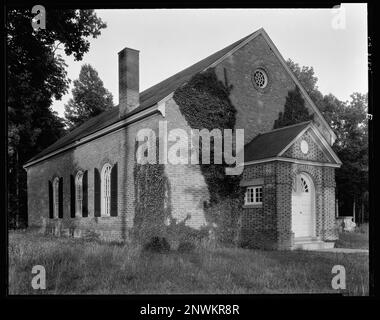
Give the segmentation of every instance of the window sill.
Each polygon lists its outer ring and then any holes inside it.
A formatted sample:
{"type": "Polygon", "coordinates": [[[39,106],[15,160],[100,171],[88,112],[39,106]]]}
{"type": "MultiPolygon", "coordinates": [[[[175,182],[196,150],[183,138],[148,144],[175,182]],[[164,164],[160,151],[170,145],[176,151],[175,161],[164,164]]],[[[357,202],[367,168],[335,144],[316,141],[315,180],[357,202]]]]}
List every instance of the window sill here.
{"type": "Polygon", "coordinates": [[[243,208],[262,208],[263,204],[262,206],[262,203],[258,203],[260,204],[245,204],[244,203],[243,208]]]}

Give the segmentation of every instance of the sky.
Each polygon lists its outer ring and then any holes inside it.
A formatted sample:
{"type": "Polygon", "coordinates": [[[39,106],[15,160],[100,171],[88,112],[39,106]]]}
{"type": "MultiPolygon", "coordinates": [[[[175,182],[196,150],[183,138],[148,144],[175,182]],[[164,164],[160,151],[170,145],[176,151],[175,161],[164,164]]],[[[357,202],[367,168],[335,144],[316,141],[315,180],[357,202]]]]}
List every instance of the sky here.
{"type": "MultiPolygon", "coordinates": [[[[290,58],[301,65],[312,66],[317,77],[319,90],[324,94],[332,93],[341,100],[346,101],[353,92],[368,93],[367,14],[366,4],[343,4],[340,9],[156,9],[149,10],[141,9],[122,10],[118,9],[96,10],[97,15],[108,25],[97,39],[90,38],[90,49],[81,61],[75,61],[73,57],[66,57],[62,49],[60,53],[64,58],[67,65],[68,76],[72,81],[78,78],[82,63],[89,63],[97,70],[106,87],[113,95],[115,104],[118,104],[118,52],[125,47],[140,50],[140,92],[148,88],[262,27],[263,27],[286,60],[290,58]]],[[[72,83],[69,92],[59,101],[54,101],[52,108],[63,116],[64,106],[71,96],[72,83]]]]}

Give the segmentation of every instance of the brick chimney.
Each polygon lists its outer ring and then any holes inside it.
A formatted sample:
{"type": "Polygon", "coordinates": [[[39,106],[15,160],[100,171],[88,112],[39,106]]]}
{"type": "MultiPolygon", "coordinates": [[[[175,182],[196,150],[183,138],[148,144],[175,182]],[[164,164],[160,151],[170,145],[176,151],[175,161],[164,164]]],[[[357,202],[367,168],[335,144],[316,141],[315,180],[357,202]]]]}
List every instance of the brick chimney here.
{"type": "Polygon", "coordinates": [[[125,48],[118,53],[119,59],[119,117],[121,118],[134,109],[139,105],[139,51],[134,49],[125,48]]]}

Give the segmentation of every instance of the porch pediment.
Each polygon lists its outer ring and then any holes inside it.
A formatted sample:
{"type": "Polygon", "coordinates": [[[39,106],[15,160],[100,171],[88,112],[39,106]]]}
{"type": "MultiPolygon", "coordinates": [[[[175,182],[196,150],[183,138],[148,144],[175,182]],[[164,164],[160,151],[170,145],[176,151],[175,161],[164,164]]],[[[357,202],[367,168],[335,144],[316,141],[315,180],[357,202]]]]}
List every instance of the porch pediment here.
{"type": "Polygon", "coordinates": [[[244,165],[278,160],[283,161],[328,166],[340,167],[341,161],[312,121],[305,122],[277,129],[256,136],[252,141],[245,145],[244,152],[244,165]]]}

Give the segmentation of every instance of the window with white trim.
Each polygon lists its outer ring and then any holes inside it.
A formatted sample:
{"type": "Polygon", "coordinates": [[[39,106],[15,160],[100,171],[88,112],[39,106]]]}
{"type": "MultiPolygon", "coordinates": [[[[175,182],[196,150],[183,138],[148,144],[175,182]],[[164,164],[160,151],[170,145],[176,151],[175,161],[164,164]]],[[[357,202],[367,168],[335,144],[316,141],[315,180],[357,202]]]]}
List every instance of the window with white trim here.
{"type": "Polygon", "coordinates": [[[75,209],[76,215],[81,216],[82,216],[83,202],[83,172],[79,171],[76,176],[75,181],[75,189],[76,187],[75,194],[76,198],[75,209]]]}
{"type": "Polygon", "coordinates": [[[59,215],[59,179],[57,176],[53,181],[53,218],[57,218],[59,215]]]}
{"type": "Polygon", "coordinates": [[[251,186],[246,188],[245,199],[245,203],[246,205],[255,204],[262,204],[262,186],[251,186]]]}
{"type": "Polygon", "coordinates": [[[108,216],[110,216],[111,202],[111,170],[112,168],[110,164],[105,164],[103,167],[101,175],[101,215],[108,216]]]}

